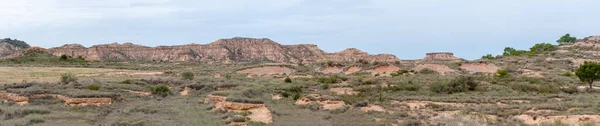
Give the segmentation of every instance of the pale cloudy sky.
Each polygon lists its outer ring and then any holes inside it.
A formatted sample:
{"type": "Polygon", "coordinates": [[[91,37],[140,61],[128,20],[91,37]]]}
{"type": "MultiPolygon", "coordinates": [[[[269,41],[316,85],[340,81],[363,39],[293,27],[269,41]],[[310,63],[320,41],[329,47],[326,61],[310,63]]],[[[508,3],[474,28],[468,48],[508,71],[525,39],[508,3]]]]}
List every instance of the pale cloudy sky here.
{"type": "Polygon", "coordinates": [[[282,44],[316,44],[327,52],[335,52],[352,47],[358,48],[371,53],[388,53],[397,55],[401,59],[415,59],[422,58],[426,52],[454,52],[456,56],[471,59],[479,58],[485,54],[500,54],[505,46],[526,49],[536,43],[544,42],[555,43],[556,39],[568,32],[580,38],[593,35],[600,35],[600,0],[594,0],[0,0],[0,38],[14,38],[26,41],[30,44],[45,47],[54,47],[69,43],[79,43],[87,46],[115,42],[131,42],[150,46],[165,45],[180,45],[192,43],[208,43],[221,38],[243,37],[269,38],[282,44]]]}

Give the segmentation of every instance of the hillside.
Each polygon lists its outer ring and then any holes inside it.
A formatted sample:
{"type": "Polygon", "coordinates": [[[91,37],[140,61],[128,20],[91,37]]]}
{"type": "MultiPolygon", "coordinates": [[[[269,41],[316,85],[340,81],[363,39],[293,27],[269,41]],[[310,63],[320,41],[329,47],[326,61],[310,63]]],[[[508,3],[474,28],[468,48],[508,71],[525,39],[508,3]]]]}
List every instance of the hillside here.
{"type": "Polygon", "coordinates": [[[207,62],[230,63],[239,63],[259,61],[266,61],[280,63],[308,63],[328,61],[346,61],[351,62],[361,60],[373,62],[391,62],[400,61],[397,57],[387,54],[371,55],[366,53],[356,54],[348,54],[344,51],[337,53],[327,53],[318,48],[316,45],[303,44],[299,45],[282,45],[269,39],[264,38],[260,39],[235,37],[230,39],[220,39],[214,42],[205,45],[193,44],[178,46],[168,46],[150,47],[128,43],[120,44],[116,43],[99,45],[95,45],[88,48],[75,44],[66,45],[59,47],[49,49],[50,53],[57,56],[65,55],[74,57],[81,56],[86,59],[90,60],[107,61],[192,61],[207,62]]]}

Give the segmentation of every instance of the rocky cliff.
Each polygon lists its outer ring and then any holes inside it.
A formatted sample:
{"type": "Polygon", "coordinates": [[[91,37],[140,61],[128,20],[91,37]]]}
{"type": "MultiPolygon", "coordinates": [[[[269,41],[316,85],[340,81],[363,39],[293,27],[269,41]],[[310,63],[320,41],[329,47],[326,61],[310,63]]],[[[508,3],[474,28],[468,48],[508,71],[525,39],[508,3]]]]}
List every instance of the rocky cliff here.
{"type": "Polygon", "coordinates": [[[376,62],[389,62],[400,61],[397,57],[387,54],[371,55],[354,48],[335,53],[328,53],[321,50],[315,45],[306,44],[294,45],[282,45],[269,39],[243,38],[237,37],[229,39],[221,39],[211,43],[202,45],[197,44],[193,44],[178,46],[167,46],[149,47],[127,43],[121,44],[115,43],[109,44],[97,45],[87,48],[81,45],[75,44],[69,44],[59,47],[49,49],[50,53],[57,56],[65,55],[74,57],[81,56],[87,60],[110,61],[189,61],[212,62],[235,63],[258,61],[265,61],[285,63],[310,63],[328,61],[355,61],[362,60],[376,62]]]}
{"type": "Polygon", "coordinates": [[[429,63],[434,62],[448,62],[463,61],[464,59],[459,58],[455,57],[453,53],[445,52],[439,52],[435,53],[427,53],[425,57],[419,62],[427,62],[429,63]]]}
{"type": "Polygon", "coordinates": [[[17,52],[19,52],[31,46],[22,41],[14,39],[6,38],[4,39],[0,39],[0,58],[3,57],[8,56],[17,52]]]}

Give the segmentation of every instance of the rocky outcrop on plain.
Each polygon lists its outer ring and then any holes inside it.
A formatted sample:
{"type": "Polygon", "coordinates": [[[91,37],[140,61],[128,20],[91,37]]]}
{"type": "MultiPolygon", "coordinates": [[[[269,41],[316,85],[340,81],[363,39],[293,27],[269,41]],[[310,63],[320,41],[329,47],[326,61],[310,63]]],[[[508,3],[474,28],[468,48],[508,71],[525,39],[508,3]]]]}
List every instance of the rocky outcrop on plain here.
{"type": "Polygon", "coordinates": [[[266,61],[282,63],[310,63],[328,61],[361,61],[359,60],[374,62],[391,62],[400,61],[396,56],[387,54],[371,55],[354,48],[335,53],[327,53],[321,50],[315,45],[308,44],[290,45],[283,45],[266,38],[245,38],[238,37],[229,39],[221,39],[211,43],[202,45],[198,44],[191,44],[179,46],[166,46],[150,47],[128,43],[121,44],[117,43],[97,45],[87,48],[77,44],[70,44],[59,47],[49,49],[50,53],[57,56],[65,55],[74,57],[81,56],[87,60],[108,61],[191,61],[208,62],[231,63],[239,63],[259,61],[266,61]]]}
{"type": "Polygon", "coordinates": [[[428,63],[435,62],[457,62],[464,61],[464,59],[459,58],[455,57],[453,53],[447,52],[439,52],[435,53],[426,53],[426,56],[419,62],[430,62],[428,63]]]}

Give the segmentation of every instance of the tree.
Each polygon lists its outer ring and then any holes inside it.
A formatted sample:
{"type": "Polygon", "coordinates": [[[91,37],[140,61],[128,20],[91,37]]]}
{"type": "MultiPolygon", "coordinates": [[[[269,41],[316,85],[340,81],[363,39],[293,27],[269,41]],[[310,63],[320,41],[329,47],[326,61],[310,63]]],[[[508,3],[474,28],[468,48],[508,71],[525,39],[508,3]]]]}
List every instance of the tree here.
{"type": "Polygon", "coordinates": [[[503,56],[520,56],[528,53],[528,51],[524,50],[517,50],[511,47],[505,47],[504,51],[503,56]]]}
{"type": "Polygon", "coordinates": [[[566,34],[556,41],[558,44],[570,44],[574,43],[577,39],[576,37],[570,37],[572,36],[568,33],[566,34]]]}
{"type": "Polygon", "coordinates": [[[535,53],[540,53],[545,52],[554,51],[558,49],[557,47],[549,43],[537,43],[539,44],[535,44],[534,46],[530,48],[530,52],[535,53]]]}
{"type": "Polygon", "coordinates": [[[492,55],[492,54],[489,54],[482,56],[482,59],[491,59],[489,60],[493,59],[495,59],[497,58],[492,55]]]}
{"type": "Polygon", "coordinates": [[[596,62],[590,62],[586,61],[583,65],[580,65],[575,74],[582,82],[587,82],[589,85],[589,89],[592,89],[592,86],[593,82],[598,80],[599,78],[600,80],[600,64],[596,62]]]}

